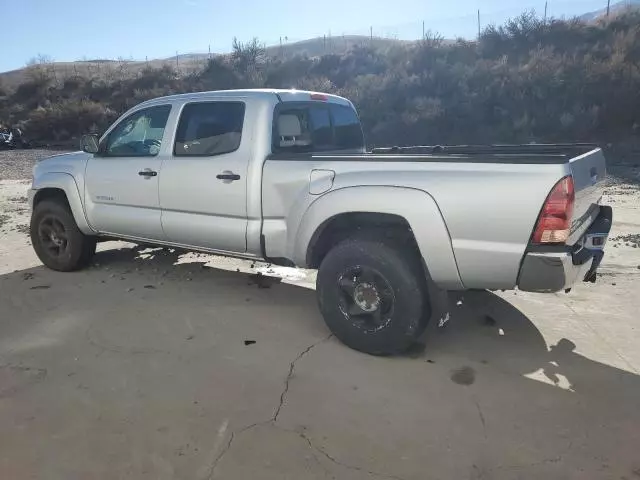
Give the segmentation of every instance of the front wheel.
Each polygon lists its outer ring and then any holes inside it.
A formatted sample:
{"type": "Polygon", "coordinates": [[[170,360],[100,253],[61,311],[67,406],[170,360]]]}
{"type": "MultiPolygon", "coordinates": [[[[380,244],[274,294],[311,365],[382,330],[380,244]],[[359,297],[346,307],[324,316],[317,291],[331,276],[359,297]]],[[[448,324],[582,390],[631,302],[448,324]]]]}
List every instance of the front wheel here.
{"type": "Polygon", "coordinates": [[[32,214],[30,229],[30,234],[33,247],[37,255],[44,265],[54,270],[61,271],[74,271],[86,266],[94,255],[96,247],[96,238],[84,235],[79,229],[68,206],[57,200],[43,200],[36,205],[32,214]]]}
{"type": "Polygon", "coordinates": [[[425,278],[418,253],[409,246],[394,246],[381,239],[348,239],[333,248],[324,259],[319,269],[316,287],[320,309],[329,328],[347,346],[363,352],[375,355],[391,355],[405,352],[423,332],[430,314],[430,305],[425,278]]]}

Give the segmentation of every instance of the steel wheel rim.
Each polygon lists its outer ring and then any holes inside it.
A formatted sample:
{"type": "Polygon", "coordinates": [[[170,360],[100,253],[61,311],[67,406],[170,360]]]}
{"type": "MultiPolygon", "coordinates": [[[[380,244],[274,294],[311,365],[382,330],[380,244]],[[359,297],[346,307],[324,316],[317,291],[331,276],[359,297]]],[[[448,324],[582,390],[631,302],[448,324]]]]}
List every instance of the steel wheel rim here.
{"type": "Polygon", "coordinates": [[[53,258],[58,258],[66,254],[69,243],[67,232],[62,222],[55,216],[50,215],[46,215],[40,222],[38,226],[38,238],[47,255],[53,258]]]}
{"type": "Polygon", "coordinates": [[[347,269],[338,275],[337,282],[339,297],[338,305],[341,312],[347,320],[355,327],[368,333],[374,333],[386,327],[391,321],[395,308],[395,294],[390,283],[384,275],[374,268],[358,265],[347,269]]]}

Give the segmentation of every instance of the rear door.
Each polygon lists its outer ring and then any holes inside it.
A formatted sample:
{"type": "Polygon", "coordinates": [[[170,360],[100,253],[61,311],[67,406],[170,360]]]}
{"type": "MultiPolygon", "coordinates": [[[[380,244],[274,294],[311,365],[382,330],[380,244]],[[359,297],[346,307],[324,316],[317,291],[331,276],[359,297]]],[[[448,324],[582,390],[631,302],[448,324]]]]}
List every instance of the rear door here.
{"type": "Polygon", "coordinates": [[[120,121],[101,142],[100,152],[89,159],[85,174],[85,202],[88,221],[99,232],[146,239],[165,240],[160,221],[161,216],[158,193],[160,173],[166,149],[165,131],[171,109],[171,105],[159,105],[137,110],[120,121]]]}
{"type": "Polygon", "coordinates": [[[251,134],[243,128],[246,106],[244,101],[226,98],[219,100],[187,103],[183,106],[179,119],[171,158],[164,163],[162,177],[160,181],[160,203],[162,210],[162,226],[169,241],[185,245],[238,253],[246,252],[247,211],[247,174],[251,151],[251,134]]]}

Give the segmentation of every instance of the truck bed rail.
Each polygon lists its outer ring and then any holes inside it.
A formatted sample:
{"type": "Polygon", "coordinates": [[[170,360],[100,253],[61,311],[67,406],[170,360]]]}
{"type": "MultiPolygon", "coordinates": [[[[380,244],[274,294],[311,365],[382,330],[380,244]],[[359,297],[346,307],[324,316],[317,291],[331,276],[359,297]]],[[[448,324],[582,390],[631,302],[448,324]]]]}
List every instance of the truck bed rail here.
{"type": "Polygon", "coordinates": [[[590,151],[599,147],[595,144],[583,143],[578,143],[574,144],[531,144],[461,145],[407,146],[400,146],[377,148],[371,150],[371,154],[425,154],[444,155],[448,154],[457,155],[524,155],[528,154],[541,155],[561,155],[570,157],[574,157],[590,151]]]}

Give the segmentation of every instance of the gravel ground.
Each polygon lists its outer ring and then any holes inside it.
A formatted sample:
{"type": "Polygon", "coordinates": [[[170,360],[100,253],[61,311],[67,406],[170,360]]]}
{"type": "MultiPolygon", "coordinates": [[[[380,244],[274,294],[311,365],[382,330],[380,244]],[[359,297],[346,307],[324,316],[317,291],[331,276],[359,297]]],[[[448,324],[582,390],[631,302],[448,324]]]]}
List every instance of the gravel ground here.
{"type": "Polygon", "coordinates": [[[43,149],[29,149],[27,150],[4,150],[0,151],[0,180],[20,180],[32,177],[32,168],[36,161],[47,157],[64,153],[66,151],[43,149]]]}

